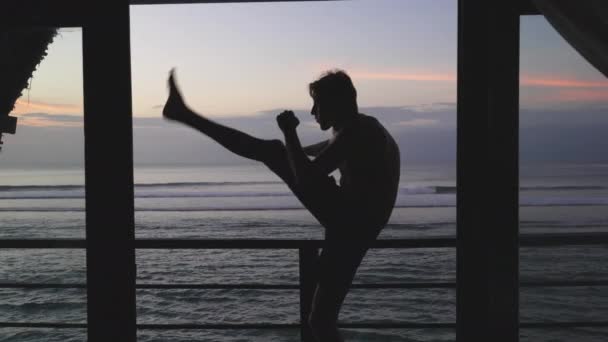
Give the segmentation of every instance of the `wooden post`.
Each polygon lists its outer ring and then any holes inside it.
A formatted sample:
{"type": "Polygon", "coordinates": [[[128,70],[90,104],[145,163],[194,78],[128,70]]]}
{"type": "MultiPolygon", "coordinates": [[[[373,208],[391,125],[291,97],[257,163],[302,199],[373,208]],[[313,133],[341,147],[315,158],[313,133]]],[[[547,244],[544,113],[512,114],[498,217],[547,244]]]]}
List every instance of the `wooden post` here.
{"type": "Polygon", "coordinates": [[[519,2],[491,2],[484,0],[459,0],[458,39],[458,72],[457,221],[457,341],[518,341],[518,146],[518,112],[519,2]]]}
{"type": "Polygon", "coordinates": [[[484,232],[484,225],[481,219],[482,206],[485,194],[483,190],[484,166],[484,158],[487,153],[485,144],[487,131],[487,64],[488,60],[487,49],[486,14],[489,6],[485,0],[459,0],[458,9],[458,71],[457,94],[457,311],[457,328],[456,337],[458,342],[477,341],[485,341],[487,327],[486,314],[488,290],[485,285],[488,275],[485,255],[484,232]]]}
{"type": "Polygon", "coordinates": [[[135,276],[133,178],[132,129],[129,4],[127,0],[104,1],[88,1],[83,29],[84,95],[86,210],[88,331],[88,342],[136,342],[135,276]]]}
{"type": "Polygon", "coordinates": [[[489,42],[489,88],[488,101],[489,115],[488,126],[489,136],[488,145],[489,149],[488,162],[490,179],[486,179],[487,198],[491,198],[485,211],[488,233],[488,258],[491,262],[488,272],[489,300],[488,307],[489,327],[492,341],[518,341],[519,337],[519,160],[519,69],[520,19],[519,8],[513,2],[499,1],[491,7],[489,27],[491,34],[489,42]]]}
{"type": "Polygon", "coordinates": [[[308,325],[308,318],[311,311],[313,297],[316,286],[316,280],[318,253],[318,248],[311,248],[301,247],[299,250],[299,268],[300,290],[300,310],[301,332],[301,340],[305,342],[310,342],[314,341],[310,328],[308,325]]]}

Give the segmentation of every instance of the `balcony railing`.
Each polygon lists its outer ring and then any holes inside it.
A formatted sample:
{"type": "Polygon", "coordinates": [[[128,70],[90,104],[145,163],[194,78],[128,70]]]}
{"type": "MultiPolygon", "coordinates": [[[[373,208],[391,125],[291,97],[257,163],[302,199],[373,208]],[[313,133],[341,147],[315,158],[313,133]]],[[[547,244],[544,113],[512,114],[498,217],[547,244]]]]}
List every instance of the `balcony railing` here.
{"type": "MultiPolygon", "coordinates": [[[[194,240],[172,239],[139,239],[134,242],[137,249],[297,249],[299,253],[299,269],[300,275],[298,284],[261,284],[251,283],[229,284],[160,284],[154,283],[136,284],[136,289],[203,289],[298,290],[300,294],[300,322],[288,324],[260,324],[256,323],[228,324],[138,324],[138,330],[182,330],[205,329],[300,329],[303,341],[309,335],[305,324],[310,308],[315,285],[315,263],[319,249],[323,247],[323,240],[243,240],[194,240]]],[[[608,245],[608,233],[596,233],[582,234],[566,234],[520,235],[520,247],[541,247],[587,245],[608,245]]],[[[42,239],[18,240],[0,240],[0,249],[85,249],[87,244],[84,239],[42,239]]],[[[390,248],[403,249],[426,248],[455,248],[457,240],[453,237],[420,238],[381,240],[376,241],[372,248],[390,248]]],[[[444,322],[422,323],[417,322],[367,323],[341,323],[339,327],[354,329],[416,329],[421,328],[452,329],[456,327],[456,322],[444,322]]],[[[408,282],[396,283],[353,284],[353,289],[419,289],[456,288],[456,282],[408,282]]],[[[608,286],[608,280],[587,279],[589,280],[563,280],[520,282],[520,287],[559,287],[608,286]]],[[[608,320],[596,321],[540,322],[521,322],[520,327],[529,328],[608,327],[608,320]]],[[[30,328],[83,329],[88,327],[86,323],[32,322],[0,322],[0,328],[30,328]]],[[[43,289],[85,289],[87,284],[79,283],[0,283],[0,288],[43,289]]]]}

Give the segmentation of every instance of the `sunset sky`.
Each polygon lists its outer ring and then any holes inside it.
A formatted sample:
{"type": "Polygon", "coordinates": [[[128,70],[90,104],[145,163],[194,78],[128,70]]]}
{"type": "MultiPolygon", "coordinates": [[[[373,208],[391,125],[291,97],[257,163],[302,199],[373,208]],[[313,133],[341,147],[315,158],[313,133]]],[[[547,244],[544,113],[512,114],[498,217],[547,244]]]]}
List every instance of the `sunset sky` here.
{"type": "MultiPolygon", "coordinates": [[[[455,121],[457,28],[457,0],[354,0],[333,2],[131,6],[131,27],[133,108],[136,119],[159,118],[166,95],[166,76],[172,67],[177,67],[177,77],[189,105],[199,112],[218,119],[266,117],[268,113],[277,113],[284,109],[299,110],[300,115],[307,116],[311,104],[306,85],[328,68],[343,68],[351,75],[358,90],[360,108],[387,108],[387,115],[378,110],[374,114],[382,120],[384,115],[393,129],[421,128],[449,122],[448,128],[455,121]],[[388,109],[408,109],[402,118],[388,109]]],[[[577,123],[578,115],[562,115],[565,109],[584,113],[587,109],[608,108],[608,81],[564,41],[542,16],[522,17],[521,36],[521,110],[554,110],[571,122],[577,123]]],[[[19,126],[64,127],[80,126],[82,121],[82,36],[79,28],[62,29],[50,48],[48,56],[34,75],[31,87],[18,102],[13,115],[21,116],[19,126]]],[[[13,136],[5,138],[9,145],[13,136]]]]}
{"type": "MultiPolygon", "coordinates": [[[[348,71],[358,86],[361,106],[420,105],[455,101],[456,57],[456,0],[396,0],[368,1],[367,0],[322,3],[210,4],[167,6],[132,6],[132,61],[134,112],[135,116],[158,116],[166,94],[165,79],[169,68],[177,67],[179,80],[190,105],[205,113],[214,116],[250,115],[260,111],[282,108],[307,108],[310,103],[305,86],[325,69],[339,67],[348,71]]],[[[524,17],[522,25],[522,106],[559,105],[559,102],[602,101],[608,99],[608,81],[567,45],[542,17],[524,17]]],[[[19,101],[17,112],[47,112],[53,114],[82,114],[82,80],[81,33],[79,29],[64,29],[51,47],[49,55],[35,75],[27,102],[27,95],[19,101]]]]}

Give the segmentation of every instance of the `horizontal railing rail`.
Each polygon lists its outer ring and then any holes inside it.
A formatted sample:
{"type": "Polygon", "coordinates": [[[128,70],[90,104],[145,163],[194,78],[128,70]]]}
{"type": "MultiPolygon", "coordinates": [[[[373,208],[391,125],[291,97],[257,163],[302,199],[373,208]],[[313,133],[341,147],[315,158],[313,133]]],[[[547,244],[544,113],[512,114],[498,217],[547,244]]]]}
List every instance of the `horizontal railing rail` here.
{"type": "MultiPolygon", "coordinates": [[[[266,239],[149,239],[135,239],[134,244],[136,249],[286,249],[309,248],[323,248],[323,240],[266,239]]],[[[601,245],[608,244],[608,233],[571,233],[549,234],[521,234],[519,241],[520,247],[571,246],[582,245],[601,245]]],[[[86,248],[86,239],[0,239],[0,249],[71,249],[86,248]]],[[[371,248],[443,248],[456,247],[456,237],[437,236],[439,237],[376,240],[371,248]]]]}
{"type": "MultiPolygon", "coordinates": [[[[137,328],[143,330],[246,329],[301,329],[302,336],[308,335],[304,322],[310,309],[307,303],[311,302],[314,289],[314,263],[319,249],[323,247],[323,240],[263,239],[236,239],[230,240],[208,239],[135,239],[134,244],[135,249],[288,249],[299,250],[300,284],[274,284],[252,283],[228,284],[185,284],[139,283],[134,286],[139,290],[207,289],[264,290],[300,290],[300,322],[280,324],[254,323],[232,324],[198,324],[194,323],[172,324],[138,324],[137,328]]],[[[533,235],[521,234],[519,247],[577,246],[584,245],[608,245],[608,233],[568,233],[563,234],[539,234],[533,235]]],[[[85,239],[0,239],[0,249],[84,249],[88,245],[85,239]]],[[[373,243],[372,248],[416,249],[423,248],[455,248],[457,242],[455,237],[438,236],[438,237],[379,240],[373,243]]],[[[404,322],[381,323],[377,322],[343,323],[339,327],[355,329],[435,329],[456,328],[455,323],[447,322],[432,323],[404,322]]],[[[352,289],[456,289],[456,282],[421,282],[365,283],[353,284],[352,289]]],[[[520,287],[555,287],[608,286],[608,280],[579,279],[581,280],[520,281],[520,287]]],[[[0,284],[0,289],[17,288],[26,290],[45,289],[86,289],[86,283],[19,283],[5,282],[0,284]]],[[[0,322],[0,328],[27,328],[80,329],[88,327],[86,323],[33,322],[0,322]]],[[[522,322],[519,327],[526,328],[608,327],[608,321],[579,321],[575,322],[522,322]]]]}
{"type": "MultiPolygon", "coordinates": [[[[240,284],[226,284],[222,283],[212,284],[176,284],[140,283],[135,286],[136,289],[152,290],[157,289],[204,289],[211,290],[215,289],[252,290],[299,290],[300,286],[296,284],[248,284],[244,283],[240,284]]],[[[409,283],[386,283],[352,284],[351,289],[431,289],[444,288],[452,289],[456,288],[456,282],[411,282],[409,283]]],[[[524,281],[520,282],[520,287],[581,287],[608,286],[608,280],[579,280],[565,281],[557,280],[555,281],[524,281]]],[[[86,284],[82,283],[0,283],[0,289],[86,289],[86,284]]]]}

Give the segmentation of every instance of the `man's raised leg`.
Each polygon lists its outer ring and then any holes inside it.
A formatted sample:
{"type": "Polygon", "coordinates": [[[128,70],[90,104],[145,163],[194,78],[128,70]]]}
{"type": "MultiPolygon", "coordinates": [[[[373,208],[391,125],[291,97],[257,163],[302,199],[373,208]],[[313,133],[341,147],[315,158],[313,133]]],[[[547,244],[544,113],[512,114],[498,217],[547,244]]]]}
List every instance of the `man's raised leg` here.
{"type": "Polygon", "coordinates": [[[246,158],[262,162],[266,165],[285,182],[296,196],[311,213],[324,224],[328,217],[334,217],[338,202],[334,200],[337,192],[336,185],[325,176],[321,176],[317,179],[311,180],[305,186],[297,187],[294,181],[295,177],[290,166],[285,145],[279,139],[271,140],[260,139],[235,129],[217,123],[194,112],[187,107],[176,84],[173,71],[172,70],[168,82],[170,94],[163,110],[164,117],[187,125],[206,135],[233,153],[246,158]]]}
{"type": "Polygon", "coordinates": [[[276,157],[280,152],[282,142],[278,140],[266,140],[253,137],[245,133],[229,127],[224,126],[196,113],[188,108],[185,104],[180,92],[175,83],[174,75],[172,70],[169,80],[169,88],[170,94],[163,110],[163,114],[165,118],[183,123],[197,130],[211,138],[230,151],[240,156],[250,159],[264,162],[269,158],[276,157]]]}

